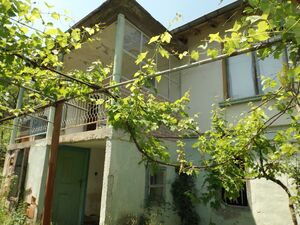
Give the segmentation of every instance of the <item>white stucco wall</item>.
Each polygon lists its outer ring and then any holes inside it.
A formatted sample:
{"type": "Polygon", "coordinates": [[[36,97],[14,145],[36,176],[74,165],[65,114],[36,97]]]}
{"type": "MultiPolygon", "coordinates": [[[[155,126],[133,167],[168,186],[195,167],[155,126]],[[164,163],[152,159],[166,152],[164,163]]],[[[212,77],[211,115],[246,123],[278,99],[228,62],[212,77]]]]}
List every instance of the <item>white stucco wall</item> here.
{"type": "Polygon", "coordinates": [[[28,163],[26,178],[25,183],[25,200],[27,203],[31,203],[31,197],[36,198],[37,208],[36,215],[38,219],[41,217],[41,210],[44,205],[44,200],[43,196],[45,191],[45,182],[47,174],[44,168],[46,167],[48,160],[47,154],[48,150],[47,142],[44,138],[44,140],[40,140],[33,142],[29,150],[28,163]]]}
{"type": "Polygon", "coordinates": [[[100,208],[103,178],[104,158],[105,153],[105,149],[95,148],[91,148],[90,151],[90,156],[88,174],[88,179],[86,196],[85,215],[90,216],[100,216],[100,208]]]}
{"type": "Polygon", "coordinates": [[[189,106],[191,115],[195,114],[199,114],[199,119],[201,131],[209,129],[210,125],[210,121],[212,105],[213,103],[218,104],[223,98],[222,82],[221,63],[222,62],[218,61],[213,63],[188,69],[181,72],[182,73],[181,80],[182,93],[189,91],[190,93],[190,102],[189,106]]]}
{"type": "MultiPolygon", "coordinates": [[[[270,181],[263,179],[258,180],[254,180],[250,182],[252,210],[253,216],[256,224],[261,225],[280,225],[284,224],[289,225],[293,225],[288,206],[288,198],[286,194],[283,189],[276,184],[270,181]]],[[[290,186],[287,177],[281,177],[281,181],[288,187],[290,186]]]]}
{"type": "Polygon", "coordinates": [[[139,215],[143,210],[144,205],[145,189],[145,177],[144,164],[137,164],[141,159],[141,157],[136,151],[133,144],[126,141],[116,140],[112,140],[112,158],[110,172],[110,178],[112,181],[113,186],[112,195],[110,200],[111,202],[111,219],[113,222],[117,221],[122,217],[127,215],[134,214],[139,215]]]}
{"type": "MultiPolygon", "coordinates": [[[[291,217],[288,208],[288,199],[284,191],[277,185],[269,181],[261,180],[247,181],[249,207],[244,207],[228,206],[216,211],[208,206],[198,205],[198,211],[202,222],[207,225],[211,221],[219,225],[230,225],[235,224],[248,225],[269,225],[292,224],[291,217]]],[[[211,104],[217,104],[223,101],[222,65],[220,61],[182,71],[182,92],[189,90],[191,95],[190,114],[200,113],[199,119],[201,132],[210,128],[211,104]]],[[[247,102],[227,107],[225,114],[227,120],[234,122],[239,118],[241,113],[249,111],[250,108],[247,102]]],[[[288,124],[289,121],[285,118],[282,118],[273,125],[280,126],[288,124]]],[[[200,176],[197,181],[198,190],[202,190],[202,180],[200,176]]],[[[192,160],[195,160],[201,156],[195,155],[192,160]]]]}
{"type": "MultiPolygon", "coordinates": [[[[217,211],[208,206],[201,204],[197,206],[201,220],[201,224],[209,224],[210,221],[220,225],[231,225],[235,224],[246,225],[292,225],[290,213],[288,207],[288,199],[284,191],[275,183],[261,179],[257,180],[247,181],[247,190],[249,207],[245,207],[227,206],[217,211]]],[[[190,114],[199,113],[200,130],[203,132],[210,128],[211,104],[218,104],[224,101],[223,78],[221,61],[215,62],[181,71],[181,93],[190,90],[190,97],[191,101],[189,110],[190,114]]],[[[227,17],[223,16],[217,17],[195,28],[188,29],[187,32],[180,34],[186,38],[189,50],[199,50],[197,47],[201,44],[201,40],[207,40],[208,34],[220,32],[221,34],[232,25],[234,21],[240,15],[236,15],[227,17]]],[[[231,122],[234,122],[241,118],[241,112],[248,112],[250,108],[247,101],[243,103],[235,104],[226,108],[225,115],[226,119],[231,122]]],[[[289,120],[283,117],[274,123],[272,129],[279,129],[289,124],[289,120]]],[[[200,192],[205,190],[202,185],[203,179],[200,174],[197,180],[197,187],[200,192]]],[[[194,162],[200,159],[200,155],[196,153],[188,154],[194,162]]],[[[281,179],[285,184],[289,185],[287,178],[283,177],[281,179]]],[[[200,53],[200,60],[206,58],[206,55],[200,53]]],[[[271,116],[275,112],[266,112],[271,116]]],[[[253,103],[259,105],[260,101],[253,103]]]]}
{"type": "Polygon", "coordinates": [[[33,144],[30,149],[29,154],[28,161],[27,174],[25,184],[25,190],[31,190],[31,195],[37,198],[39,197],[41,181],[42,177],[43,169],[46,153],[47,146],[46,146],[44,141],[38,141],[33,144]]]}
{"type": "MultiPolygon", "coordinates": [[[[197,205],[197,211],[200,217],[201,223],[199,224],[208,224],[213,221],[217,225],[293,225],[288,206],[288,197],[282,188],[273,182],[262,179],[257,179],[255,180],[246,181],[247,197],[249,206],[245,207],[241,206],[222,205],[222,207],[217,210],[212,208],[209,204],[206,205],[202,203],[197,205]]],[[[196,151],[191,148],[194,141],[193,140],[186,141],[189,154],[187,154],[188,158],[196,163],[201,159],[201,155],[196,151]]],[[[203,184],[205,170],[201,170],[196,180],[196,187],[199,194],[204,193],[208,190],[203,184]]],[[[285,175],[279,178],[287,187],[291,188],[291,183],[285,175]]]]}
{"type": "MultiPolygon", "coordinates": [[[[138,151],[133,143],[128,141],[128,139],[125,135],[122,139],[120,137],[107,140],[111,143],[106,146],[110,148],[105,150],[111,151],[111,159],[109,167],[105,164],[104,173],[105,175],[107,169],[109,170],[108,179],[106,207],[106,219],[100,218],[103,221],[99,224],[110,224],[117,225],[122,224],[123,220],[126,216],[134,216],[138,217],[144,213],[145,213],[146,204],[146,175],[145,164],[141,163],[141,155],[138,151]]],[[[170,212],[170,207],[164,207],[166,208],[159,211],[163,213],[163,216],[158,220],[163,221],[163,225],[172,225],[179,224],[178,219],[172,210],[170,212]]],[[[166,202],[170,204],[172,203],[172,198],[170,190],[173,179],[175,173],[173,168],[167,168],[166,173],[166,202]]],[[[154,215],[159,215],[154,213],[156,209],[153,207],[154,215]]],[[[102,199],[104,199],[103,195],[106,193],[102,193],[102,199]]],[[[104,216],[103,211],[100,216],[104,216]]]]}

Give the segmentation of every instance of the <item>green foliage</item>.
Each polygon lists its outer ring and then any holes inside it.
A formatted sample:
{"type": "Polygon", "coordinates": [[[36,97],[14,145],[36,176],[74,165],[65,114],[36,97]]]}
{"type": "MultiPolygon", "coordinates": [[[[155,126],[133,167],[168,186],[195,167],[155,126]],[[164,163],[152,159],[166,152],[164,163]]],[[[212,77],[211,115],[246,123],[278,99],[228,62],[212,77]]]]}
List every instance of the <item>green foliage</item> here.
{"type": "MultiPolygon", "coordinates": [[[[1,73],[0,80],[0,95],[4,101],[1,101],[0,112],[0,117],[10,114],[16,114],[21,112],[15,109],[15,102],[17,89],[22,86],[35,90],[34,96],[27,93],[24,99],[24,111],[32,110],[33,106],[44,104],[57,99],[80,94],[83,95],[92,89],[85,87],[81,87],[79,83],[70,82],[70,79],[63,79],[52,69],[62,65],[60,59],[60,55],[68,53],[71,49],[80,47],[82,40],[91,40],[90,37],[96,32],[100,31],[100,26],[96,25],[91,28],[82,27],[81,29],[74,29],[69,32],[64,32],[54,26],[51,22],[47,22],[38,8],[33,8],[30,1],[13,0],[11,1],[1,0],[0,7],[0,15],[2,28],[0,34],[0,69],[1,73]],[[44,25],[44,30],[38,30],[33,27],[36,22],[44,25]]],[[[47,5],[49,9],[49,13],[53,19],[57,20],[64,16],[51,10],[51,6],[47,5]]],[[[87,79],[86,73],[78,73],[74,71],[69,75],[78,78],[87,79]]],[[[98,71],[96,81],[103,76],[98,71]]]]}
{"type": "Polygon", "coordinates": [[[139,225],[161,225],[165,224],[163,219],[167,217],[165,216],[167,208],[165,207],[147,207],[144,211],[144,213],[140,216],[139,225]]]}
{"type": "Polygon", "coordinates": [[[189,175],[182,173],[178,174],[172,185],[171,191],[173,198],[175,209],[181,220],[181,225],[198,225],[200,220],[195,207],[195,199],[197,199],[197,195],[194,181],[195,177],[193,175],[189,175]]]}
{"type": "MultiPolygon", "coordinates": [[[[146,52],[141,53],[135,62],[141,67],[133,76],[136,80],[126,86],[129,95],[123,96],[119,87],[105,92],[109,99],[103,100],[91,99],[98,104],[105,104],[109,123],[115,128],[127,132],[143,156],[143,160],[180,168],[180,172],[192,174],[197,170],[205,169],[205,183],[209,190],[201,198],[216,206],[220,188],[224,188],[229,198],[236,198],[246,179],[266,178],[281,186],[293,201],[295,206],[299,206],[299,192],[294,195],[276,178],[280,175],[285,174],[292,178],[296,185],[299,185],[299,168],[292,164],[292,159],[299,154],[300,133],[299,116],[299,103],[300,71],[299,67],[300,19],[299,7],[293,1],[261,0],[249,0],[242,17],[224,34],[218,33],[209,35],[209,41],[198,47],[207,51],[207,55],[214,58],[223,53],[229,56],[238,50],[250,48],[270,39],[280,39],[276,44],[257,51],[258,58],[265,58],[272,54],[278,59],[287,45],[289,62],[278,75],[278,84],[266,79],[264,82],[265,90],[273,89],[263,96],[261,105],[252,107],[251,111],[242,115],[236,123],[230,123],[225,118],[223,110],[217,109],[213,111],[211,128],[203,134],[199,132],[197,120],[186,113],[189,100],[188,92],[175,102],[158,101],[155,91],[145,92],[144,87],[150,87],[156,68],[154,58],[158,54],[167,59],[171,56],[166,47],[172,40],[172,36],[167,32],[151,38],[149,44],[155,45],[156,51],[152,57],[146,52]],[[177,135],[181,141],[177,142],[178,161],[172,163],[169,150],[163,140],[155,135],[163,130],[177,135]],[[196,135],[199,137],[193,147],[199,152],[199,165],[195,164],[186,158],[184,138],[196,135]],[[291,122],[288,128],[276,131],[271,138],[267,131],[275,121],[284,116],[291,122]],[[222,45],[222,50],[207,47],[209,43],[222,45]],[[201,157],[206,154],[210,157],[201,157]],[[271,103],[272,107],[267,106],[271,103]]],[[[44,21],[42,14],[37,8],[32,7],[29,1],[13,0],[0,0],[0,17],[2,28],[0,34],[0,95],[1,99],[0,110],[0,117],[33,110],[34,106],[41,105],[60,99],[78,96],[82,99],[89,93],[107,85],[107,78],[111,71],[98,61],[85,71],[73,70],[62,76],[52,69],[64,66],[59,57],[81,47],[82,41],[91,41],[94,34],[100,31],[99,24],[91,28],[83,27],[66,33],[54,27],[52,23],[44,21]],[[25,95],[23,109],[15,110],[15,100],[19,86],[24,86],[34,89],[35,93],[25,95]],[[27,25],[39,22],[44,24],[44,31],[38,31],[27,25]],[[84,86],[78,80],[90,84],[84,86]]],[[[176,53],[180,59],[188,56],[194,60],[199,60],[199,51],[176,53]]],[[[50,14],[55,21],[63,16],[51,10],[50,14]]],[[[160,82],[160,75],[156,80],[160,82]]]]}
{"type": "MultiPolygon", "coordinates": [[[[10,210],[8,210],[7,201],[7,193],[3,193],[1,190],[0,199],[0,224],[3,225],[23,225],[30,224],[27,222],[26,211],[26,203],[20,203],[14,208],[10,210]]],[[[2,184],[2,176],[0,175],[0,184],[2,184]]],[[[3,174],[2,173],[1,166],[0,168],[0,174],[3,174]]]]}
{"type": "MultiPolygon", "coordinates": [[[[9,141],[10,134],[10,130],[6,128],[3,126],[1,126],[0,129],[0,168],[2,167],[5,159],[6,149],[7,151],[7,145],[9,141]]],[[[1,169],[0,171],[1,173],[1,169]]]]}
{"type": "Polygon", "coordinates": [[[0,215],[0,220],[1,224],[6,225],[25,225],[30,224],[27,222],[27,218],[25,214],[25,208],[24,206],[20,206],[16,209],[10,212],[6,211],[5,208],[2,209],[0,213],[2,213],[2,215],[0,215]]]}
{"type": "Polygon", "coordinates": [[[160,208],[149,208],[145,209],[144,213],[138,216],[134,214],[131,214],[125,215],[118,220],[118,224],[123,225],[163,225],[164,223],[160,219],[163,215],[162,209],[160,208]]]}

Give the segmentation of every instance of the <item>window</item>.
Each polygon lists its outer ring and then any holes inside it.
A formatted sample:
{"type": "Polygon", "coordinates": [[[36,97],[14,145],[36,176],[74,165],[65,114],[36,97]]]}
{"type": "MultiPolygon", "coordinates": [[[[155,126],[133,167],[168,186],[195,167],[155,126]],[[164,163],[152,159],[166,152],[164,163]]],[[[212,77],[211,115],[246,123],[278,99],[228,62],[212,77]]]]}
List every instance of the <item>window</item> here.
{"type": "Polygon", "coordinates": [[[246,187],[246,183],[245,183],[241,191],[240,190],[239,196],[235,199],[231,199],[226,196],[226,193],[224,188],[222,188],[222,199],[226,204],[236,206],[248,206],[247,193],[246,187]]]}
{"type": "Polygon", "coordinates": [[[149,171],[151,170],[147,169],[147,180],[148,184],[147,191],[148,196],[147,197],[150,203],[155,204],[162,203],[165,199],[165,184],[166,168],[162,167],[160,167],[154,171],[149,171]]]}
{"type": "MultiPolygon", "coordinates": [[[[180,98],[180,82],[181,72],[176,72],[174,72],[166,74],[162,76],[160,82],[158,82],[156,86],[159,94],[163,97],[172,101],[176,100],[176,99],[180,98]]],[[[176,58],[174,56],[170,56],[170,58],[168,59],[164,58],[159,55],[157,55],[157,69],[158,71],[162,71],[170,69],[174,67],[178,66],[178,62],[176,58]]]]}
{"type": "MultiPolygon", "coordinates": [[[[170,55],[170,58],[168,59],[161,57],[160,54],[155,54],[156,46],[153,44],[148,44],[149,38],[141,31],[128,21],[126,21],[125,26],[123,53],[122,66],[122,80],[126,80],[131,79],[134,73],[141,69],[145,62],[141,62],[138,66],[135,62],[139,54],[143,52],[148,51],[147,57],[151,58],[152,56],[156,63],[156,67],[157,71],[162,71],[171,68],[171,64],[175,63],[176,57],[170,55]]],[[[155,88],[158,92],[159,95],[163,97],[172,101],[180,97],[180,72],[176,72],[176,74],[162,76],[161,82],[157,82],[154,78],[149,78],[144,87],[149,90],[155,88]]]]}
{"type": "MultiPolygon", "coordinates": [[[[229,97],[235,99],[249,97],[265,93],[263,92],[261,83],[262,79],[261,78],[262,76],[271,78],[271,79],[276,81],[277,77],[277,73],[281,70],[283,62],[286,62],[284,52],[280,59],[275,59],[272,55],[262,60],[257,57],[255,52],[251,52],[253,53],[244,54],[228,58],[227,61],[228,86],[229,92],[229,97]]],[[[265,91],[270,91],[269,89],[265,91]]]]}
{"type": "Polygon", "coordinates": [[[124,76],[128,79],[131,79],[133,74],[138,71],[143,63],[139,65],[136,65],[135,62],[139,54],[142,52],[150,49],[150,45],[147,45],[149,38],[147,37],[139,30],[130,23],[127,20],[125,24],[124,42],[123,51],[122,74],[124,76]],[[147,48],[144,46],[148,46],[149,49],[145,49],[147,48]]]}
{"type": "Polygon", "coordinates": [[[125,27],[124,46],[124,51],[130,54],[134,57],[134,56],[136,57],[140,54],[141,50],[142,33],[130,24],[127,22],[125,27]]]}

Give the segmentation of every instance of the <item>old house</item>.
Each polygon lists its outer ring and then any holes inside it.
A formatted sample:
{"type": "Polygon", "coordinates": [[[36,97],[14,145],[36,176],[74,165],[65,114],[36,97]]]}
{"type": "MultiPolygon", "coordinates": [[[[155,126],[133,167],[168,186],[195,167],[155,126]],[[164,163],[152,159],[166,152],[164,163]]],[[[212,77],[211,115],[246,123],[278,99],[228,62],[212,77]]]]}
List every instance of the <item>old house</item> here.
{"type": "MultiPolygon", "coordinates": [[[[172,204],[170,189],[176,173],[173,168],[162,167],[155,175],[151,174],[146,166],[140,163],[141,156],[133,143],[129,141],[128,136],[106,125],[106,113],[104,108],[93,104],[74,99],[64,104],[55,185],[54,202],[52,208],[52,220],[58,225],[92,224],[121,224],[121,219],[131,215],[143,214],[148,198],[163,198],[165,202],[172,204]]],[[[171,101],[179,98],[185,91],[190,90],[191,96],[190,113],[200,113],[200,123],[203,130],[210,128],[210,113],[213,102],[227,108],[226,118],[231,121],[242,112],[247,110],[249,101],[258,102],[262,93],[259,74],[263,72],[267,76],[274,77],[286,59],[276,60],[271,57],[262,61],[248,53],[203,65],[189,66],[163,77],[160,83],[156,84],[160,98],[171,101]],[[228,97],[232,104],[228,107],[224,102],[228,97]]],[[[114,75],[117,82],[130,79],[138,67],[134,62],[138,54],[146,49],[152,51],[147,44],[150,38],[167,30],[135,1],[129,0],[122,1],[108,0],[76,24],[75,27],[90,26],[100,22],[105,23],[105,29],[100,33],[94,35],[101,40],[83,44],[81,49],[73,51],[64,57],[65,71],[72,69],[83,69],[96,60],[101,60],[104,65],[114,63],[114,75]]],[[[52,129],[53,109],[49,108],[28,117],[21,118],[18,122],[21,126],[11,141],[5,163],[4,175],[17,174],[16,187],[10,195],[13,200],[23,194],[25,201],[32,205],[30,215],[35,220],[39,220],[43,212],[49,150],[52,129]]],[[[246,188],[236,202],[227,202],[223,208],[216,210],[201,204],[196,205],[202,224],[215,223],[225,225],[239,224],[244,225],[284,225],[292,224],[287,206],[288,199],[281,188],[264,180],[254,180],[246,182],[246,188]]],[[[242,2],[238,1],[202,17],[169,32],[173,35],[173,40],[169,48],[180,51],[197,49],[200,40],[206,39],[209,33],[222,32],[232,25],[241,12],[242,2]]],[[[194,63],[188,56],[183,61],[171,56],[169,60],[157,56],[158,71],[194,63]]],[[[163,224],[175,225],[180,223],[178,217],[171,207],[163,207],[159,218],[163,224]]],[[[287,125],[287,121],[282,120],[273,125],[273,129],[278,129],[287,125]]],[[[201,192],[202,182],[198,177],[197,187],[201,192]]],[[[95,94],[94,98],[98,99],[103,98],[102,94],[95,94]]],[[[175,146],[174,142],[168,141],[170,147],[175,146]]],[[[204,53],[200,59],[208,57],[204,53]]],[[[287,186],[289,181],[285,179],[287,186]]]]}

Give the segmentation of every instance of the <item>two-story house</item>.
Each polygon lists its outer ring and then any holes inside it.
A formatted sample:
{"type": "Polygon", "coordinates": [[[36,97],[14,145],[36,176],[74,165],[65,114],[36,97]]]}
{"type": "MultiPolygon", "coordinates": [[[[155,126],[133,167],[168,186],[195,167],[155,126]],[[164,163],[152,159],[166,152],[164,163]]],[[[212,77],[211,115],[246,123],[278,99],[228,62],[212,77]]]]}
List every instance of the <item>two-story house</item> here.
{"type": "MultiPolygon", "coordinates": [[[[106,110],[101,106],[74,99],[64,105],[52,209],[52,219],[55,224],[64,225],[87,224],[122,224],[121,219],[131,215],[140,215],[144,213],[148,198],[164,198],[165,202],[172,204],[171,185],[176,175],[174,168],[163,167],[155,174],[150,173],[145,165],[140,163],[141,155],[126,134],[115,130],[106,124],[106,110]]],[[[260,83],[260,73],[272,77],[280,70],[282,62],[271,57],[262,61],[249,53],[201,65],[188,67],[163,76],[161,82],[156,84],[159,97],[165,100],[173,101],[189,90],[191,95],[190,114],[200,113],[199,122],[203,131],[209,129],[212,104],[223,106],[227,98],[231,98],[231,105],[227,107],[226,116],[227,120],[234,120],[240,113],[248,110],[248,101],[260,101],[259,95],[263,93],[260,83]]],[[[147,43],[152,36],[164,33],[167,29],[157,21],[134,0],[108,0],[77,23],[73,27],[90,26],[100,22],[105,24],[105,28],[94,36],[100,40],[84,43],[81,48],[64,56],[64,71],[87,68],[93,61],[99,60],[105,65],[114,63],[114,75],[118,82],[130,79],[139,67],[135,63],[138,54],[151,48],[147,43]]],[[[21,194],[31,207],[33,220],[39,220],[43,213],[49,151],[52,125],[51,121],[53,110],[49,108],[20,119],[16,138],[11,141],[5,163],[4,175],[18,174],[14,190],[10,193],[11,199],[18,198],[21,194]]],[[[236,202],[229,202],[218,211],[202,204],[196,206],[202,224],[207,225],[211,222],[220,225],[284,225],[292,224],[287,205],[288,199],[281,188],[265,180],[246,181],[246,188],[236,202]]],[[[173,38],[169,48],[179,51],[197,49],[200,41],[206,39],[209,33],[222,32],[229,28],[242,13],[242,1],[237,1],[171,31],[173,38]]],[[[168,58],[156,57],[158,71],[174,68],[194,62],[188,57],[181,60],[174,56],[168,58]]],[[[163,207],[160,217],[162,224],[179,225],[181,221],[171,207],[163,207]]],[[[276,129],[287,125],[287,121],[282,120],[272,126],[276,129]]],[[[204,187],[200,176],[196,183],[199,193],[204,187]]],[[[105,97],[96,93],[93,97],[99,99],[105,97]]],[[[175,146],[175,142],[168,140],[169,147],[175,146]]],[[[201,59],[208,57],[203,52],[201,59]]],[[[188,144],[193,140],[186,140],[188,144]]],[[[285,179],[287,186],[289,181],[285,179]]]]}

